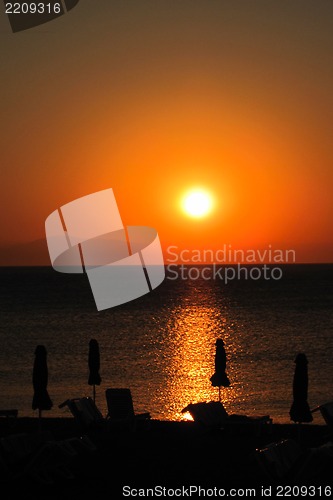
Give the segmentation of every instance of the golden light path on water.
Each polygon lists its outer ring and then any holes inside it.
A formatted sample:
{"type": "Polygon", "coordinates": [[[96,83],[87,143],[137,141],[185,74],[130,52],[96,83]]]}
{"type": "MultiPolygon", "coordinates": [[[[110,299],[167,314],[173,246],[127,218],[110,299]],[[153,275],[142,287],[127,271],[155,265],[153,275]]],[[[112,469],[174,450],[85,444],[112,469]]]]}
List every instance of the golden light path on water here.
{"type": "MultiPolygon", "coordinates": [[[[170,402],[163,418],[182,419],[190,418],[189,413],[184,414],[180,411],[190,403],[209,401],[218,401],[218,388],[211,385],[210,378],[214,372],[215,343],[217,338],[223,338],[227,352],[227,372],[231,382],[234,378],[235,366],[233,360],[239,347],[233,337],[227,324],[227,319],[222,312],[214,303],[214,292],[210,291],[211,297],[205,297],[205,305],[192,305],[192,295],[197,295],[197,291],[194,286],[183,302],[175,307],[170,316],[168,324],[169,337],[167,343],[168,363],[162,369],[167,372],[166,385],[162,387],[158,398],[160,402],[166,401],[170,402]]],[[[231,383],[231,387],[221,389],[221,399],[227,411],[235,400],[239,400],[242,391],[240,386],[231,383]]]]}

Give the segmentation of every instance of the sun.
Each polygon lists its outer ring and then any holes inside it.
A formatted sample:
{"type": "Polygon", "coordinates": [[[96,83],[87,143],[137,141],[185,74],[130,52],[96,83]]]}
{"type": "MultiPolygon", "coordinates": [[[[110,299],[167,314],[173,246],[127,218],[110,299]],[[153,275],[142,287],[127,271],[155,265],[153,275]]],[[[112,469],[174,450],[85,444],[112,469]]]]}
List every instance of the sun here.
{"type": "Polygon", "coordinates": [[[205,190],[196,188],[189,191],[185,194],[182,200],[182,208],[186,215],[195,218],[202,218],[208,215],[211,211],[213,207],[213,198],[211,194],[205,190]]]}

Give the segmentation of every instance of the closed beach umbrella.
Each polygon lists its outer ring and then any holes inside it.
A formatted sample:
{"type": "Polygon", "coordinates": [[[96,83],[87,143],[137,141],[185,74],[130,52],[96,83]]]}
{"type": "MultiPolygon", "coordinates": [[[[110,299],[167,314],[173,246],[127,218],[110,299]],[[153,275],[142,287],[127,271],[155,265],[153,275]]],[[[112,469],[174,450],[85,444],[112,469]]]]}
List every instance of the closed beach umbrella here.
{"type": "Polygon", "coordinates": [[[53,404],[51,400],[47,391],[48,379],[47,354],[46,348],[42,345],[37,345],[35,352],[35,357],[33,369],[33,384],[34,392],[32,404],[32,409],[34,410],[39,409],[39,418],[41,418],[43,410],[49,410],[52,408],[53,404]]]}
{"type": "Polygon", "coordinates": [[[216,343],[215,364],[215,372],[210,379],[213,386],[219,388],[219,401],[221,401],[221,386],[226,387],[230,386],[230,382],[228,377],[226,373],[226,355],[224,347],[224,343],[222,339],[217,339],[216,343]]]}
{"type": "Polygon", "coordinates": [[[305,422],[311,422],[313,419],[307,400],[308,390],[308,371],[307,366],[308,362],[305,353],[301,353],[296,356],[295,361],[296,365],[295,370],[293,381],[293,402],[290,411],[290,417],[292,421],[300,423],[305,422]]]}
{"type": "Polygon", "coordinates": [[[89,354],[88,359],[89,371],[89,375],[88,384],[93,386],[93,399],[95,403],[95,398],[96,394],[95,387],[96,385],[100,385],[101,381],[101,377],[99,373],[100,367],[100,360],[99,345],[96,339],[91,339],[89,343],[89,354]]]}

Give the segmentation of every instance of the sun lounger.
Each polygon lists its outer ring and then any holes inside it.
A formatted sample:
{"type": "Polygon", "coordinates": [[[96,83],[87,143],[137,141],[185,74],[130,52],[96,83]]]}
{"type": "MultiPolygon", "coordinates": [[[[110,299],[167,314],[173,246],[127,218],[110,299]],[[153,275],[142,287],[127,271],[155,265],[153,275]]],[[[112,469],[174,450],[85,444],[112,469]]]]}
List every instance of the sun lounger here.
{"type": "Polygon", "coordinates": [[[209,427],[221,426],[227,421],[228,415],[221,402],[216,402],[202,402],[200,403],[190,404],[182,410],[182,414],[188,412],[196,423],[209,427]]]}
{"type": "Polygon", "coordinates": [[[264,475],[269,481],[276,482],[285,479],[291,479],[293,467],[296,469],[296,465],[303,455],[303,452],[299,444],[293,440],[289,439],[287,440],[282,440],[278,442],[271,443],[261,449],[256,449],[256,459],[264,475]]]}
{"type": "Polygon", "coordinates": [[[88,436],[84,435],[83,436],[77,437],[69,438],[63,441],[63,445],[68,446],[78,454],[91,453],[97,451],[97,449],[96,445],[92,442],[88,436]]]}
{"type": "Polygon", "coordinates": [[[10,480],[12,475],[10,470],[8,466],[3,458],[0,453],[0,483],[9,481],[10,480]]]}
{"type": "Polygon", "coordinates": [[[140,422],[149,422],[150,418],[150,413],[148,412],[137,414],[135,413],[130,389],[126,388],[110,388],[105,391],[108,410],[107,418],[111,424],[118,424],[128,426],[131,430],[135,430],[138,423],[140,422]]]}
{"type": "Polygon", "coordinates": [[[42,484],[53,484],[55,478],[59,476],[69,478],[74,477],[69,468],[72,462],[78,454],[70,440],[55,441],[52,434],[48,431],[31,434],[19,434],[6,436],[0,440],[0,468],[3,470],[7,469],[7,480],[18,480],[21,478],[28,477],[42,484]]]}
{"type": "Polygon", "coordinates": [[[321,405],[317,407],[310,411],[313,413],[319,410],[321,414],[329,429],[331,435],[333,436],[333,402],[328,402],[326,403],[321,405]]]}
{"type": "Polygon", "coordinates": [[[79,455],[93,452],[97,450],[96,446],[92,442],[86,435],[79,438],[77,437],[56,441],[46,441],[31,458],[24,468],[23,474],[31,477],[38,482],[44,484],[52,484],[59,479],[74,479],[75,477],[72,471],[72,465],[79,455]]]}
{"type": "Polygon", "coordinates": [[[302,448],[299,443],[291,439],[287,439],[272,443],[261,449],[257,449],[255,453],[257,462],[261,472],[271,485],[273,483],[282,484],[280,483],[288,484],[291,482],[298,484],[304,484],[305,481],[315,481],[317,477],[321,477],[325,469],[329,475],[333,464],[333,452],[332,443],[326,443],[320,447],[306,449],[302,448]]]}
{"type": "Polygon", "coordinates": [[[105,425],[105,420],[102,414],[99,410],[96,405],[90,397],[85,397],[81,398],[68,399],[58,406],[61,408],[67,406],[70,411],[81,427],[82,429],[101,428],[105,425]]]}
{"type": "Polygon", "coordinates": [[[231,430],[234,429],[241,429],[253,431],[258,435],[260,435],[263,429],[271,430],[272,419],[268,415],[260,416],[251,416],[231,414],[229,415],[224,408],[222,402],[203,402],[201,403],[190,404],[182,410],[182,413],[189,412],[195,422],[207,427],[214,428],[222,428],[231,430]]]}
{"type": "Polygon", "coordinates": [[[18,410],[16,409],[11,409],[7,410],[0,410],[0,417],[11,418],[16,418],[18,414],[18,410]]]}
{"type": "Polygon", "coordinates": [[[23,460],[30,456],[46,442],[54,439],[52,433],[46,431],[36,433],[34,434],[22,433],[9,435],[0,439],[0,449],[8,464],[15,463],[23,460]]]}
{"type": "Polygon", "coordinates": [[[4,409],[0,410],[0,418],[5,419],[8,424],[12,426],[13,425],[15,425],[17,418],[18,414],[18,410],[16,409],[4,409]]]}
{"type": "Polygon", "coordinates": [[[45,443],[33,454],[23,470],[23,475],[26,476],[31,477],[38,482],[44,484],[53,484],[55,479],[59,477],[69,479],[74,479],[74,476],[71,471],[70,467],[77,454],[72,447],[61,441],[49,441],[45,443]]]}

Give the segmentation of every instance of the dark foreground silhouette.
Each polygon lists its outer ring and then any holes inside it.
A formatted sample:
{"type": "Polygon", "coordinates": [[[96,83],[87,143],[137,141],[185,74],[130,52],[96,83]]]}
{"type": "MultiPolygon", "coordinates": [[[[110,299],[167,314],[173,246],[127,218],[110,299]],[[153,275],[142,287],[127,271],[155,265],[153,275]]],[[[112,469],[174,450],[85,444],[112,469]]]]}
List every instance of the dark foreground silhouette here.
{"type": "Polygon", "coordinates": [[[330,451],[319,453],[313,459],[307,460],[307,453],[311,447],[318,447],[327,442],[327,426],[302,425],[302,446],[297,445],[300,452],[299,461],[283,472],[283,478],[275,478],[257,458],[257,449],[264,449],[269,443],[289,440],[291,450],[297,442],[298,426],[273,424],[269,433],[258,436],[245,427],[235,430],[215,428],[209,430],[192,422],[165,422],[152,420],[148,429],[144,427],[132,432],[126,428],[111,428],[107,431],[94,429],[82,432],[74,418],[53,419],[44,417],[42,430],[38,431],[37,419],[18,418],[14,424],[0,418],[1,455],[5,460],[1,470],[1,478],[12,493],[5,498],[14,498],[20,495],[25,498],[44,499],[70,499],[84,497],[103,498],[107,492],[108,497],[121,498],[125,484],[133,488],[150,488],[160,485],[170,488],[193,485],[209,488],[250,487],[258,488],[264,485],[283,484],[330,485],[333,460],[330,451]],[[5,451],[7,437],[25,434],[36,444],[34,464],[43,470],[34,476],[30,456],[15,460],[8,461],[10,447],[5,451]],[[298,471],[298,462],[303,466],[300,477],[295,481],[293,472],[298,471]],[[39,459],[37,451],[42,449],[42,457],[50,456],[49,462],[39,459]],[[81,436],[86,436],[82,443],[81,436]]]}

